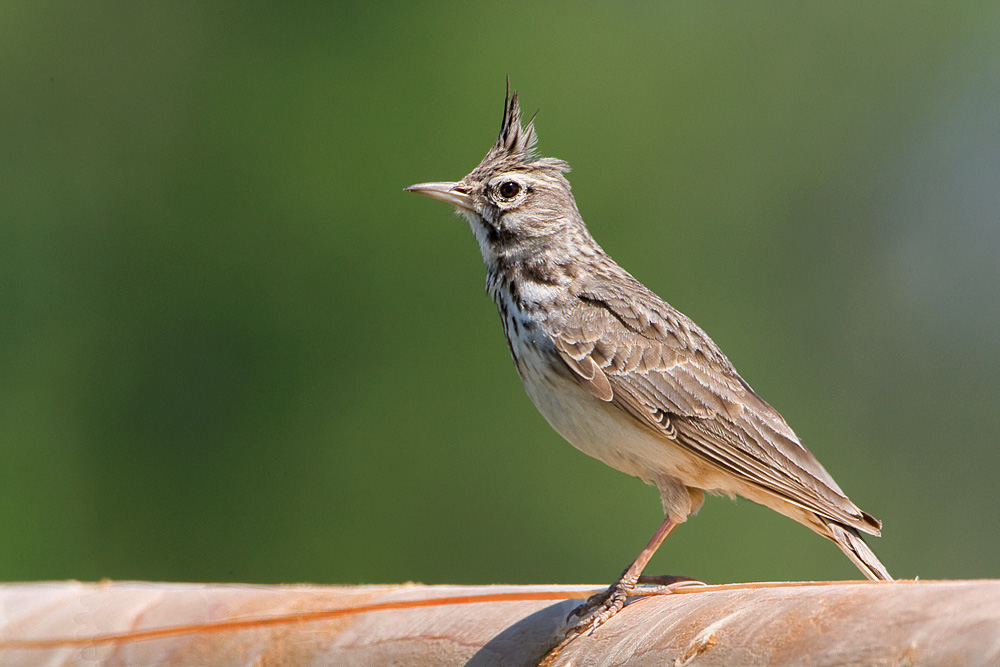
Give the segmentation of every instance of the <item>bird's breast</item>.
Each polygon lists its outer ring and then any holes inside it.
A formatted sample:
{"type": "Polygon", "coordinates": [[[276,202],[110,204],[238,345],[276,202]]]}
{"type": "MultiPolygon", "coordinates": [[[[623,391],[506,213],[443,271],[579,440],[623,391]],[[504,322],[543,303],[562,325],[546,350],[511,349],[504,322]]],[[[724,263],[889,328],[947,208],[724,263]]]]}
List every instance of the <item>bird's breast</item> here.
{"type": "Polygon", "coordinates": [[[701,488],[713,488],[718,484],[705,475],[709,472],[701,461],[669,439],[640,424],[615,404],[598,399],[578,381],[559,356],[551,339],[532,341],[524,337],[507,337],[513,358],[527,395],[552,428],[577,449],[624,473],[637,477],[660,488],[674,484],[674,480],[701,488]]]}

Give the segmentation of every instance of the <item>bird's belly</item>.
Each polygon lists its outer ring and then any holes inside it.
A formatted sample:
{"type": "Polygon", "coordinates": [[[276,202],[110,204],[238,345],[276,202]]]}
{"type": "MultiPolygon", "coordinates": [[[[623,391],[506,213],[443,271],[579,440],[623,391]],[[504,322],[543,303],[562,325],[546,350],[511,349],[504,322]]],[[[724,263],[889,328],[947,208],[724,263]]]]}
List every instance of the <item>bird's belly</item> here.
{"type": "Polygon", "coordinates": [[[728,493],[728,481],[717,470],[670,439],[642,425],[616,405],[598,399],[568,373],[557,370],[558,359],[551,360],[535,349],[522,346],[514,350],[519,372],[528,396],[552,427],[577,449],[620,471],[640,478],[664,491],[664,486],[678,482],[685,486],[728,493]]]}

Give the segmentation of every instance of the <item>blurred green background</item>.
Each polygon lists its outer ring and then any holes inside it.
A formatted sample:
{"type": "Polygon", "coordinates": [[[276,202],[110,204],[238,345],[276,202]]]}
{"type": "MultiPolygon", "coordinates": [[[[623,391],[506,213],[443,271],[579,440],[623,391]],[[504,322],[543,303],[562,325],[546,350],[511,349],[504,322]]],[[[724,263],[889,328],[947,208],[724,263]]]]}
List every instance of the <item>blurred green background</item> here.
{"type": "MultiPolygon", "coordinates": [[[[550,429],[522,393],[494,307],[483,291],[484,269],[468,227],[448,206],[402,192],[412,182],[458,179],[478,163],[499,128],[506,74],[536,119],[542,154],[569,160],[577,202],[595,237],[620,264],[707,329],[754,388],[779,410],[857,504],[885,521],[872,546],[896,577],[998,577],[1000,433],[1000,7],[994,2],[627,3],[616,8],[600,3],[66,3],[4,2],[0,23],[0,580],[95,579],[279,582],[575,583],[611,581],[631,561],[662,519],[656,491],[573,450],[550,429]]],[[[709,498],[701,513],[666,541],[648,571],[692,575],[712,582],[860,577],[835,547],[794,522],[746,501],[709,498]]]]}

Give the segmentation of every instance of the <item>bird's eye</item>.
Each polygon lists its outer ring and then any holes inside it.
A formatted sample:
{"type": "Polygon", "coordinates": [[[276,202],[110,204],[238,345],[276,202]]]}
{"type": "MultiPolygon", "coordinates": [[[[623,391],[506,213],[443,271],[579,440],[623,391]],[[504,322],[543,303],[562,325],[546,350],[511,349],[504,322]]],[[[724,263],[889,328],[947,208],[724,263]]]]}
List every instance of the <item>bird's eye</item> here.
{"type": "Polygon", "coordinates": [[[521,191],[521,187],[517,182],[511,181],[505,181],[499,187],[499,195],[505,199],[510,199],[516,196],[521,191]]]}

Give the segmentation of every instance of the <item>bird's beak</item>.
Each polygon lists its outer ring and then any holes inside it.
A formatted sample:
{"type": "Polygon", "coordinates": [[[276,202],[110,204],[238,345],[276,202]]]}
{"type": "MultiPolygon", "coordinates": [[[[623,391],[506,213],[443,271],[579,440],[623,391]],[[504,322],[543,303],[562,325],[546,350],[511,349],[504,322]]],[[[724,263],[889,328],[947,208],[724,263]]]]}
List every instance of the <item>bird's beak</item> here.
{"type": "Polygon", "coordinates": [[[473,206],[471,198],[465,186],[460,182],[428,182],[409,186],[404,190],[419,193],[454,205],[467,210],[473,210],[473,206]]]}

